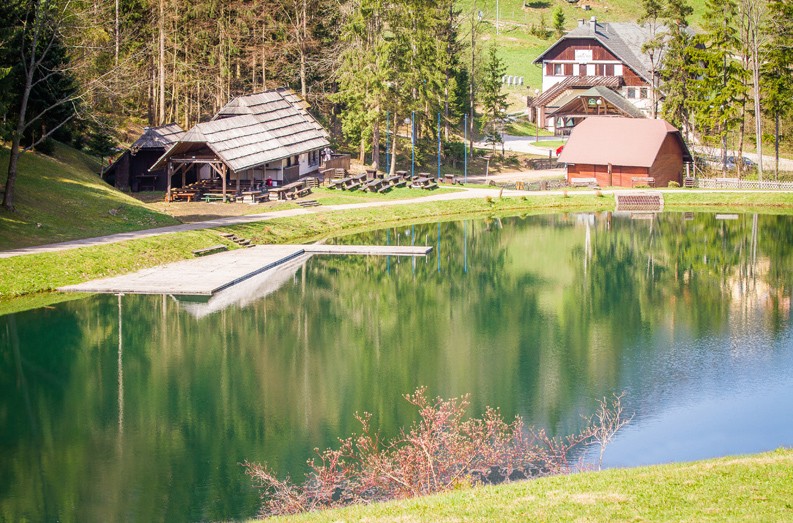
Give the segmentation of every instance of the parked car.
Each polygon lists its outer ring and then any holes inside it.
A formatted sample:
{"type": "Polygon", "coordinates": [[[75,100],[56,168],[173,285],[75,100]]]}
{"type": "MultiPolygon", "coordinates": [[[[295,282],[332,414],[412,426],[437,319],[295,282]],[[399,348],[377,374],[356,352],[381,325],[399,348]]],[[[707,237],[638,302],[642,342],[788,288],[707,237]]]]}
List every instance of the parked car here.
{"type": "MultiPolygon", "coordinates": [[[[726,160],[726,169],[731,170],[736,169],[736,165],[738,161],[738,157],[734,156],[728,156],[726,160]]],[[[749,158],[743,155],[742,160],[743,167],[748,170],[754,169],[756,166],[755,162],[749,158]]]]}

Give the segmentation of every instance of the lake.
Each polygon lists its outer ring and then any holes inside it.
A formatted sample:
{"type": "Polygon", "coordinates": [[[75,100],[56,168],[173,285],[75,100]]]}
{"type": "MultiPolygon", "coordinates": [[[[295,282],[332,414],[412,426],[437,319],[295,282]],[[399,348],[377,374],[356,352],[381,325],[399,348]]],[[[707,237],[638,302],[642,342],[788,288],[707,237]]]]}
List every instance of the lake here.
{"type": "Polygon", "coordinates": [[[427,258],[324,256],[298,259],[271,274],[254,278],[207,301],[158,296],[98,295],[0,318],[0,520],[119,521],[196,521],[251,517],[260,500],[239,463],[264,460],[283,474],[300,478],[315,447],[325,448],[358,428],[355,411],[372,411],[374,425],[389,437],[415,418],[402,396],[425,384],[432,396],[470,395],[471,413],[478,416],[488,405],[559,435],[575,431],[604,395],[625,391],[624,406],[634,418],[606,451],[604,466],[623,467],[760,451],[793,445],[793,330],[790,323],[793,279],[793,217],[678,213],[621,216],[605,213],[495,218],[405,226],[337,239],[336,243],[434,246],[427,258]]]}

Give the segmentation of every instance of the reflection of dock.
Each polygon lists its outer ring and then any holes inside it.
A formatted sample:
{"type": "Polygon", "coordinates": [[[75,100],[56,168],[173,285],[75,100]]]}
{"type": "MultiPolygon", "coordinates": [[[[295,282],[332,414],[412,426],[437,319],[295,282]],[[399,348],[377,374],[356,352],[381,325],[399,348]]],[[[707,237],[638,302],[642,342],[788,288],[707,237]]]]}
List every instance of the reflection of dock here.
{"type": "Polygon", "coordinates": [[[316,244],[312,245],[269,245],[231,251],[147,269],[131,274],[62,287],[57,290],[64,292],[154,294],[208,296],[282,264],[301,255],[323,254],[423,256],[431,251],[432,247],[414,246],[357,246],[316,244]]]}
{"type": "Polygon", "coordinates": [[[202,318],[231,306],[244,307],[275,292],[288,282],[294,279],[298,271],[303,268],[312,255],[303,254],[273,268],[253,276],[245,281],[245,285],[235,285],[221,291],[209,297],[174,297],[179,303],[182,308],[196,318],[202,318]]]}

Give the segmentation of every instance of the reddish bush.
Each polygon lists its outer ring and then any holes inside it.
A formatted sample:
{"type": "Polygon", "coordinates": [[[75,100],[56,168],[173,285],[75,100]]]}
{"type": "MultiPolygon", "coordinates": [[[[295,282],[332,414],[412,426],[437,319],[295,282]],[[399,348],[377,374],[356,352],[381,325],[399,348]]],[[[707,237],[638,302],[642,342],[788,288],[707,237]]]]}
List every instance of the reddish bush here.
{"type": "Polygon", "coordinates": [[[571,472],[572,451],[584,445],[595,444],[600,446],[599,459],[615,433],[630,420],[622,417],[621,395],[600,402],[600,407],[581,432],[565,437],[551,437],[544,431],[525,427],[519,416],[510,423],[505,422],[497,409],[487,408],[482,418],[463,419],[469,403],[468,397],[430,400],[424,387],[404,398],[419,409],[419,421],[391,441],[384,442],[370,429],[371,414],[355,415],[362,425],[361,433],[340,441],[339,449],[317,450],[318,457],[309,461],[310,471],[301,485],[293,484],[290,479],[280,480],[268,466],[247,462],[243,464],[258,487],[263,488],[261,516],[290,514],[357,503],[367,503],[429,494],[451,489],[458,485],[474,485],[571,472]]]}

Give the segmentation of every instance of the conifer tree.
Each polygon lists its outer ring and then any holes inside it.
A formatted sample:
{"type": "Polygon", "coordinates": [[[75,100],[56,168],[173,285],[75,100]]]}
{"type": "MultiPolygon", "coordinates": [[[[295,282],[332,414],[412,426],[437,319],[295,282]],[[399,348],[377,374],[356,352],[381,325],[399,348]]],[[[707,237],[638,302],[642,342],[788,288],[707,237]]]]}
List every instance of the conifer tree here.
{"type": "Polygon", "coordinates": [[[764,113],[774,121],[775,158],[775,175],[778,179],[780,128],[780,120],[793,113],[793,4],[788,0],[769,0],[766,32],[768,36],[763,52],[765,57],[761,70],[761,81],[764,113]]]}
{"type": "Polygon", "coordinates": [[[745,73],[735,58],[739,45],[738,35],[736,30],[737,4],[736,0],[706,0],[705,5],[706,9],[704,27],[705,33],[696,36],[695,40],[698,45],[694,55],[698,69],[693,91],[696,114],[696,126],[701,134],[714,138],[721,145],[722,171],[726,173],[728,135],[740,122],[739,107],[738,103],[744,95],[745,86],[740,76],[745,73]]]}
{"type": "Polygon", "coordinates": [[[480,101],[483,111],[481,126],[482,130],[488,132],[488,141],[492,143],[493,148],[495,151],[495,144],[502,141],[500,127],[504,120],[507,106],[507,95],[501,91],[503,77],[506,72],[506,67],[502,59],[498,58],[496,45],[491,45],[488,51],[488,57],[485,63],[484,72],[480,87],[480,101]]]}
{"type": "Polygon", "coordinates": [[[686,136],[691,132],[691,100],[689,95],[691,90],[694,73],[694,64],[692,54],[692,39],[689,33],[687,17],[692,14],[693,10],[686,0],[668,0],[663,11],[663,19],[667,28],[665,56],[660,68],[661,90],[664,96],[664,102],[662,108],[662,117],[677,127],[683,129],[686,136]]]}
{"type": "Polygon", "coordinates": [[[565,17],[561,7],[557,6],[554,10],[552,15],[553,19],[553,25],[557,38],[563,36],[565,32],[565,17]]]}

